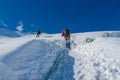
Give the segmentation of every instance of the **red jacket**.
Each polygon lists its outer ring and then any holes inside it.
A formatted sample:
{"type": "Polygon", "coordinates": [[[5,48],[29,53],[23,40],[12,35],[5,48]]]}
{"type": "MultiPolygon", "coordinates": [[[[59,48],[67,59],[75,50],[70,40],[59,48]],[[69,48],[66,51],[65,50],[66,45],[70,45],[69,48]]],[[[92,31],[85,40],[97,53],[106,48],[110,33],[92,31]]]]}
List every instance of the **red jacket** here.
{"type": "Polygon", "coordinates": [[[62,36],[66,35],[64,33],[64,31],[63,29],[61,37],[62,36]]]}

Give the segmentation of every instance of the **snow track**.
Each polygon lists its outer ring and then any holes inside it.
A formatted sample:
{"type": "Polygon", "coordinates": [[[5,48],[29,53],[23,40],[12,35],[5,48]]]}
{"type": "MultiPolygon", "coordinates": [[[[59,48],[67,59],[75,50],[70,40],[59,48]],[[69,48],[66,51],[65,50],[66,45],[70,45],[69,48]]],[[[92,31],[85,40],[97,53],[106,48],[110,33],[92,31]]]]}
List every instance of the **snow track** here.
{"type": "Polygon", "coordinates": [[[68,55],[68,51],[64,50],[60,55],[58,55],[55,61],[48,74],[45,80],[74,80],[73,76],[74,74],[73,67],[74,63],[74,59],[68,55]]]}
{"type": "MultiPolygon", "coordinates": [[[[0,72],[0,75],[4,75],[0,77],[0,79],[5,80],[66,80],[73,80],[73,71],[74,59],[69,56],[67,51],[59,47],[59,46],[52,42],[46,42],[43,40],[33,40],[29,42],[22,46],[18,49],[12,52],[5,56],[6,57],[1,58],[1,64],[5,65],[9,71],[6,71],[0,72]]],[[[0,67],[2,67],[1,65],[0,67]]]]}
{"type": "MultiPolygon", "coordinates": [[[[60,54],[56,57],[56,58],[53,65],[49,71],[45,79],[46,80],[50,80],[54,75],[54,74],[56,71],[61,62],[62,60],[63,62],[65,52],[64,54],[64,52],[60,54]]],[[[52,78],[52,80],[53,80],[53,79],[52,78]]]]}

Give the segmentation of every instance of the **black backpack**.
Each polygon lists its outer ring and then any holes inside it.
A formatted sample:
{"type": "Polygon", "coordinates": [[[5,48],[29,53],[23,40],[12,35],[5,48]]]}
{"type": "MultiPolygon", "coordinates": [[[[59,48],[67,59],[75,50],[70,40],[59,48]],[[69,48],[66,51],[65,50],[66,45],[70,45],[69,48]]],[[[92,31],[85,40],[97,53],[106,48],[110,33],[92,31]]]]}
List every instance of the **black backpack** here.
{"type": "Polygon", "coordinates": [[[68,29],[65,29],[64,32],[65,37],[70,37],[70,33],[68,29]]]}
{"type": "Polygon", "coordinates": [[[37,33],[40,34],[41,32],[41,30],[38,30],[37,33]]]}

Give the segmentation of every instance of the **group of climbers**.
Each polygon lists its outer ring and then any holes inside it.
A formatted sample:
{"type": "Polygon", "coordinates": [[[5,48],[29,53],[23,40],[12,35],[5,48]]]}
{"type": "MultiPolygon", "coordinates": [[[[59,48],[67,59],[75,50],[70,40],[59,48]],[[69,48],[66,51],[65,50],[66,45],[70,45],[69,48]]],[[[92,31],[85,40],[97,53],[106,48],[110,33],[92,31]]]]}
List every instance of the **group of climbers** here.
{"type": "MultiPolygon", "coordinates": [[[[66,48],[71,49],[70,44],[70,31],[68,29],[64,29],[63,31],[62,29],[62,33],[61,36],[64,37],[66,44],[66,48]]],[[[42,32],[41,30],[37,30],[36,37],[40,37],[40,36],[42,32]]]]}

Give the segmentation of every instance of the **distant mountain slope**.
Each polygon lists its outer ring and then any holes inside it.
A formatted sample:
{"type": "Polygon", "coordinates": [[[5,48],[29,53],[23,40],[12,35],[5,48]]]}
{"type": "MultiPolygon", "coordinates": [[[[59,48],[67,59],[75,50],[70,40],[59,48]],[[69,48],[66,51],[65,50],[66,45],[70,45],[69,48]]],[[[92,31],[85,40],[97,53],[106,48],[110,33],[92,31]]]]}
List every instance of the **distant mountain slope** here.
{"type": "Polygon", "coordinates": [[[1,36],[14,37],[19,37],[21,35],[19,33],[15,31],[9,30],[5,28],[0,27],[0,36],[1,36]]]}

